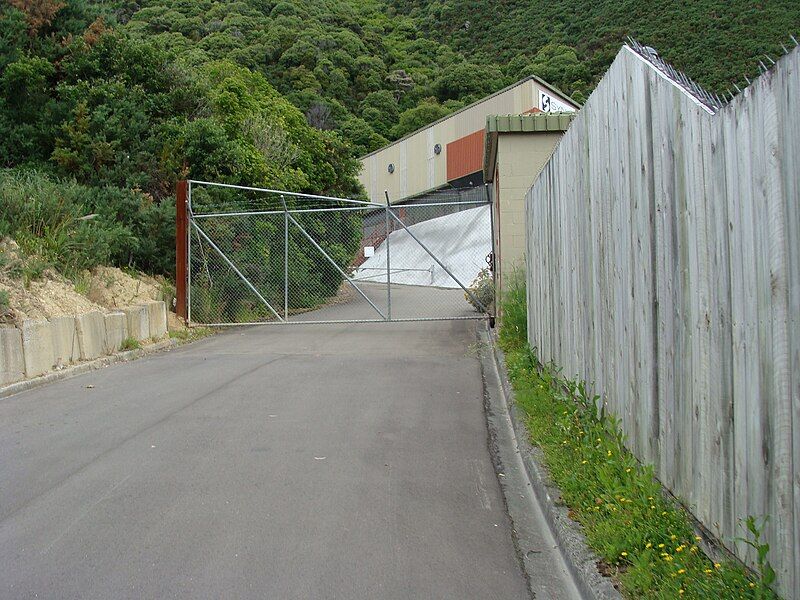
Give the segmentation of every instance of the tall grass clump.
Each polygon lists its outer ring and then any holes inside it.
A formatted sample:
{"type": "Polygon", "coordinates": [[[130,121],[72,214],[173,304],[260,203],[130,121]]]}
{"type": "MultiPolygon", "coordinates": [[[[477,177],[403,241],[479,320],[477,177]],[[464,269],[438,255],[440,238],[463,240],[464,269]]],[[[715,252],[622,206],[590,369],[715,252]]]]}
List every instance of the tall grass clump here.
{"type": "Polygon", "coordinates": [[[523,347],[527,342],[527,296],[523,270],[515,269],[504,283],[503,297],[501,299],[501,325],[499,336],[501,346],[507,350],[523,347]]]}
{"type": "Polygon", "coordinates": [[[15,240],[26,259],[71,276],[97,265],[112,264],[120,266],[131,265],[155,272],[169,272],[172,259],[160,249],[173,246],[163,244],[164,239],[171,239],[173,225],[165,211],[139,192],[114,188],[90,188],[69,180],[59,180],[37,171],[0,169],[0,238],[7,236],[15,240]]]}

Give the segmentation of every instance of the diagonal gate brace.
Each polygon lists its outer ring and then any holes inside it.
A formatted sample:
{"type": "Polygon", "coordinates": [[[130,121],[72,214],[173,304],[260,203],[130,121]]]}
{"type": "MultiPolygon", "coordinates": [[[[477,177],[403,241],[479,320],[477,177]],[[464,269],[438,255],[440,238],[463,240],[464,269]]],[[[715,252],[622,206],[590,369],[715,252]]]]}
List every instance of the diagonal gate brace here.
{"type": "Polygon", "coordinates": [[[387,212],[397,221],[414,241],[445,271],[480,308],[484,312],[488,312],[485,306],[477,298],[442,262],[439,258],[432,253],[429,249],[406,225],[394,212],[390,207],[387,212]]]}
{"type": "Polygon", "coordinates": [[[287,212],[288,218],[312,244],[316,249],[320,251],[325,258],[331,263],[342,276],[373,308],[384,320],[388,320],[387,317],[375,304],[354,282],[336,263],[328,254],[306,231],[297,221],[292,215],[287,212]]]}
{"type": "Polygon", "coordinates": [[[261,301],[275,316],[280,321],[285,321],[244,275],[214,242],[209,237],[197,224],[194,220],[190,221],[197,231],[228,265],[241,279],[245,284],[261,301]]]}

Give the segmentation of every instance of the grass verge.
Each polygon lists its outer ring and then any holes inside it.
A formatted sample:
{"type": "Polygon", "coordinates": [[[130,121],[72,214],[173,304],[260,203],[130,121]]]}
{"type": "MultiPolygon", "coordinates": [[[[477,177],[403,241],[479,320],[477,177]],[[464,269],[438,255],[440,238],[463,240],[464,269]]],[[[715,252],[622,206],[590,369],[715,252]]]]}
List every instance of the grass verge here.
{"type": "Polygon", "coordinates": [[[215,331],[211,328],[207,327],[183,327],[176,330],[172,330],[168,333],[170,337],[177,340],[181,343],[190,343],[214,334],[215,331]]]}
{"type": "Polygon", "coordinates": [[[623,595],[628,598],[751,598],[755,599],[778,598],[769,587],[774,581],[774,573],[766,560],[768,546],[759,541],[761,525],[750,517],[743,528],[749,537],[745,542],[755,547],[762,558],[757,577],[734,562],[714,563],[699,548],[689,517],[681,507],[667,496],[654,478],[652,467],[642,465],[627,451],[619,424],[612,415],[606,414],[599,399],[588,394],[583,383],[564,379],[554,367],[541,364],[527,342],[527,318],[525,289],[520,276],[502,302],[503,316],[499,337],[519,408],[523,411],[531,442],[541,449],[552,479],[559,488],[573,518],[582,524],[588,543],[601,559],[606,571],[616,580],[623,595]]]}

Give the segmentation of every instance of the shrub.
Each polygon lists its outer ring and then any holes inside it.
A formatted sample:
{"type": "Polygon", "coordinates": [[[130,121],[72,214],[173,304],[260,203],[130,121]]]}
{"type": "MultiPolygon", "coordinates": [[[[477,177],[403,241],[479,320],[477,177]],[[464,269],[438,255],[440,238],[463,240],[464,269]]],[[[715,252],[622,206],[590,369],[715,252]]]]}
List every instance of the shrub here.
{"type": "Polygon", "coordinates": [[[466,300],[479,312],[485,312],[490,311],[495,299],[495,289],[493,276],[489,268],[484,268],[478,274],[468,289],[470,293],[465,295],[466,300]]]}
{"type": "Polygon", "coordinates": [[[27,259],[28,269],[36,271],[30,278],[35,278],[47,267],[53,267],[65,274],[72,275],[101,264],[135,267],[152,272],[168,272],[174,261],[174,215],[169,207],[158,205],[147,195],[136,191],[113,188],[91,188],[72,181],[55,179],[37,171],[15,170],[0,170],[0,235],[7,235],[16,240],[27,259]]]}

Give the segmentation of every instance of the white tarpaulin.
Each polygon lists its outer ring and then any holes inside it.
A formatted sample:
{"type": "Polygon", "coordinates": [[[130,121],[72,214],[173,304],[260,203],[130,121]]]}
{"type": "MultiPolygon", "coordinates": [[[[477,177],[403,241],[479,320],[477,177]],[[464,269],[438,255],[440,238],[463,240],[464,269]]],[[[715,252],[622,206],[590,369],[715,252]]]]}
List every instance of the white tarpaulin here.
{"type": "MultiPolygon", "coordinates": [[[[481,270],[487,266],[486,257],[491,251],[491,225],[490,206],[484,205],[411,225],[407,227],[453,274],[465,286],[469,286],[481,270]]],[[[407,231],[400,229],[391,233],[388,238],[390,253],[391,279],[392,283],[453,288],[460,287],[407,231]]],[[[386,240],[374,249],[374,255],[367,259],[353,274],[353,279],[386,283],[386,265],[387,261],[386,240]]]]}

